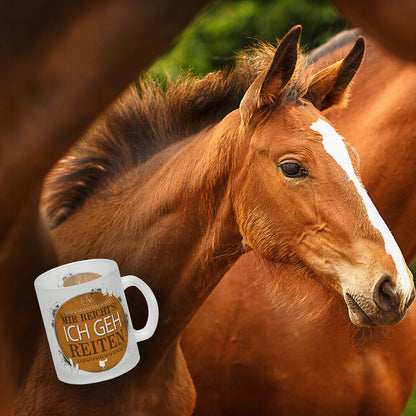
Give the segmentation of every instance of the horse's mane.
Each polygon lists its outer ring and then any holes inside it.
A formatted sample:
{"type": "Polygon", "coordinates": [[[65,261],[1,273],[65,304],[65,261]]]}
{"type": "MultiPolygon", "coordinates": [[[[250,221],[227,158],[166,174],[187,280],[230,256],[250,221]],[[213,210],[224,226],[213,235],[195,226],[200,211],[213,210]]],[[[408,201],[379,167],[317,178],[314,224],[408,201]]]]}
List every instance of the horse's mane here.
{"type": "MultiPolygon", "coordinates": [[[[276,48],[266,43],[260,43],[246,50],[238,56],[234,67],[213,72],[200,79],[193,78],[188,72],[175,81],[168,79],[166,85],[158,85],[150,79],[140,81],[137,86],[132,85],[121,96],[94,124],[50,173],[45,182],[42,209],[46,214],[50,228],[54,228],[64,221],[93,194],[107,185],[111,179],[143,163],[168,146],[196,134],[211,125],[218,122],[227,114],[237,108],[246,90],[258,74],[270,63],[276,48]]],[[[297,68],[283,95],[288,101],[305,89],[306,75],[303,56],[299,56],[297,68]]]]}

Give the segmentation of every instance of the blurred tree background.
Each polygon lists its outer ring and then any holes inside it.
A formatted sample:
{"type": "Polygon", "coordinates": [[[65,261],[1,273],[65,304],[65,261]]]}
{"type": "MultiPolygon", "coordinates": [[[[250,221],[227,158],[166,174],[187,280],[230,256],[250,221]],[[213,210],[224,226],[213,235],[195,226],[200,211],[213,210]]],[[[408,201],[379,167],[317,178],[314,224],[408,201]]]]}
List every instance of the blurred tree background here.
{"type": "MultiPolygon", "coordinates": [[[[232,64],[237,53],[243,48],[260,40],[275,43],[277,38],[282,38],[287,31],[296,24],[301,24],[303,28],[301,43],[305,53],[322,44],[335,34],[349,27],[331,3],[325,0],[216,0],[204,12],[199,15],[174,43],[167,53],[151,66],[148,72],[149,77],[163,82],[167,74],[174,79],[183,71],[190,71],[195,75],[201,76],[209,72],[232,64]]],[[[416,389],[402,416],[416,416],[416,389]]],[[[412,271],[416,275],[416,262],[412,267],[412,271]]]]}
{"type": "Polygon", "coordinates": [[[330,37],[346,28],[347,24],[332,5],[325,0],[220,0],[215,2],[195,19],[192,23],[176,41],[170,51],[153,65],[149,72],[152,78],[164,78],[165,71],[174,79],[183,70],[191,70],[196,75],[201,75],[230,64],[238,51],[260,39],[274,43],[277,38],[281,38],[293,25],[300,24],[304,27],[300,44],[308,51],[323,43],[330,37]]]}

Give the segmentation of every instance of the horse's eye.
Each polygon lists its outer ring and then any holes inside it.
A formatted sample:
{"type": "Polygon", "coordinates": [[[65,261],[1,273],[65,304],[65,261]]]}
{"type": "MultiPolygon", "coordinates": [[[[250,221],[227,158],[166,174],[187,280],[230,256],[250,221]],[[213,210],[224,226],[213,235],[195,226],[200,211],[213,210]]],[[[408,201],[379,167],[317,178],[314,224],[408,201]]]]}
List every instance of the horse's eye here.
{"type": "Polygon", "coordinates": [[[279,166],[284,174],[286,176],[290,178],[304,178],[308,176],[308,171],[297,162],[295,161],[287,161],[279,165],[279,166]]]}

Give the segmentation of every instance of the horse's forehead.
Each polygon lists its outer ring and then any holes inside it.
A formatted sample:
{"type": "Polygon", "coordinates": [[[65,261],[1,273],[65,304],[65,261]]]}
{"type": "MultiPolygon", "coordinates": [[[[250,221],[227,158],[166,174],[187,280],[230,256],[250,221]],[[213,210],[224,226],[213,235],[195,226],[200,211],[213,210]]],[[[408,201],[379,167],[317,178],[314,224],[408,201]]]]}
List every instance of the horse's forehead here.
{"type": "Polygon", "coordinates": [[[272,113],[268,119],[266,124],[268,129],[274,129],[278,132],[281,132],[288,136],[298,137],[299,136],[307,136],[312,139],[321,140],[321,136],[316,134],[310,127],[313,122],[322,117],[321,113],[312,106],[311,105],[294,104],[282,106],[272,113]]]}
{"type": "Polygon", "coordinates": [[[352,158],[343,137],[339,135],[331,125],[323,119],[320,118],[312,123],[310,127],[313,131],[315,131],[321,136],[323,148],[340,167],[347,173],[347,177],[358,187],[362,187],[356,174],[352,158]]]}
{"type": "Polygon", "coordinates": [[[322,136],[315,130],[311,128],[313,123],[322,117],[321,113],[314,108],[310,109],[309,106],[297,105],[289,105],[279,109],[271,114],[260,130],[261,142],[267,147],[280,147],[285,145],[292,146],[298,146],[309,149],[312,145],[311,151],[323,151],[322,142],[322,136]],[[315,145],[320,143],[320,147],[315,145]]]}

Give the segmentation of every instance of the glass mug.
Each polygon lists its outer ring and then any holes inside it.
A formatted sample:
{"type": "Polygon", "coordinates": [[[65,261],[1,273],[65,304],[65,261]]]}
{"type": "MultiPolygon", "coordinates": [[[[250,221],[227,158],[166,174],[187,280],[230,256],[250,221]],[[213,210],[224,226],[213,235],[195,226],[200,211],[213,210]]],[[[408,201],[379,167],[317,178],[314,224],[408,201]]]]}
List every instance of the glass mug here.
{"type": "Polygon", "coordinates": [[[36,278],[34,284],[50,348],[57,375],[61,381],[71,384],[87,384],[107,380],[123,374],[135,367],[140,359],[137,343],[151,337],[157,326],[159,313],[156,298],[147,284],[137,277],[129,275],[121,277],[117,263],[108,259],[92,259],[67,264],[51,269],[36,278]],[[138,331],[133,328],[124,291],[131,286],[138,288],[145,297],[148,308],[148,317],[146,325],[138,331]]]}

